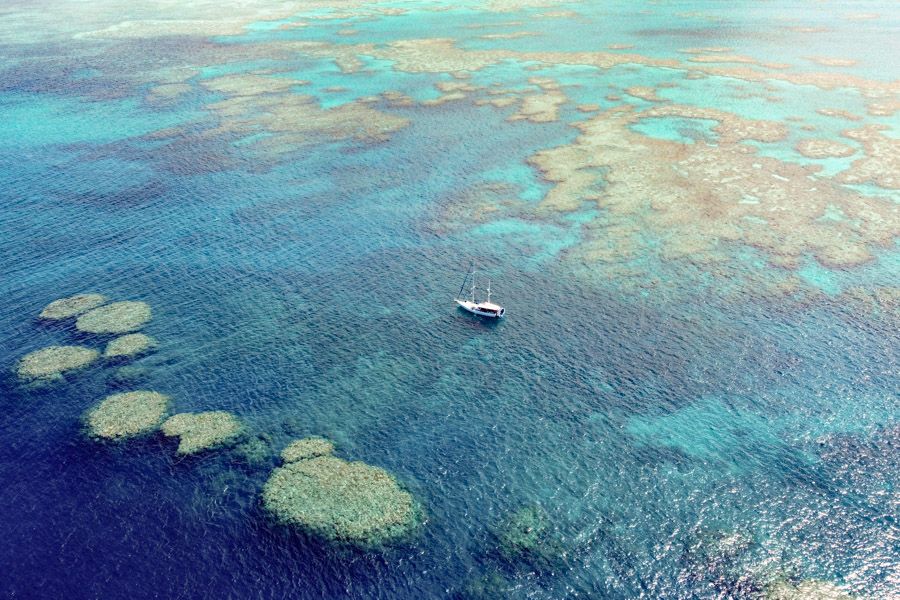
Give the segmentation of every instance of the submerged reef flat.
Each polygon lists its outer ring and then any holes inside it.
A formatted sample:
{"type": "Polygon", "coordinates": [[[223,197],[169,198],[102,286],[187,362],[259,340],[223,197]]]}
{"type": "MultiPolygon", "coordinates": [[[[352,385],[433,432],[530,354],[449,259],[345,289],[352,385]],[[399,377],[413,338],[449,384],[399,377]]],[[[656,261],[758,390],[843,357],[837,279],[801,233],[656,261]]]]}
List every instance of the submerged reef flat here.
{"type": "Polygon", "coordinates": [[[60,378],[63,373],[85,367],[98,359],[99,351],[81,346],[51,346],[28,354],[20,360],[17,369],[18,376],[24,380],[55,379],[60,378]]]}
{"type": "Polygon", "coordinates": [[[515,511],[501,523],[496,533],[500,552],[507,559],[513,561],[522,561],[540,570],[551,570],[554,565],[564,558],[566,550],[562,542],[555,533],[549,515],[540,505],[530,505],[515,511]]]}
{"type": "Polygon", "coordinates": [[[80,316],[76,322],[76,327],[79,331],[98,334],[125,333],[139,329],[152,318],[151,308],[147,303],[138,301],[123,301],[114,303],[94,309],[80,316]]]}
{"type": "Polygon", "coordinates": [[[693,544],[686,549],[685,556],[691,563],[702,563],[708,566],[731,565],[748,552],[754,542],[752,536],[737,531],[714,529],[704,529],[697,533],[693,544]]]}
{"type": "Polygon", "coordinates": [[[105,303],[106,299],[103,295],[97,294],[80,294],[56,300],[47,305],[40,314],[40,318],[51,320],[60,320],[70,318],[81,314],[97,307],[105,303]]]}
{"type": "Polygon", "coordinates": [[[114,370],[108,378],[108,384],[113,387],[124,388],[134,388],[140,382],[147,380],[151,372],[146,366],[132,365],[124,365],[114,370]]]}
{"type": "Polygon", "coordinates": [[[234,447],[234,452],[241,461],[250,466],[257,467],[268,463],[274,459],[276,454],[273,448],[272,436],[267,433],[259,433],[234,447]]]}
{"type": "Polygon", "coordinates": [[[511,596],[515,589],[515,585],[502,574],[498,571],[491,571],[481,576],[474,578],[467,582],[465,586],[457,596],[461,600],[505,600],[511,596]]]}
{"type": "Polygon", "coordinates": [[[182,413],[172,416],[162,424],[162,432],[169,437],[178,436],[180,440],[177,452],[181,455],[187,455],[222,446],[234,441],[239,437],[243,429],[239,420],[233,415],[224,411],[211,411],[198,413],[182,413]]]}
{"type": "Polygon", "coordinates": [[[747,566],[755,541],[752,535],[729,529],[709,528],[703,525],[687,539],[680,561],[685,570],[685,577],[694,582],[704,582],[718,590],[726,590],[737,597],[744,597],[741,593],[751,591],[755,593],[759,591],[759,579],[755,569],[747,566]]]}
{"type": "Polygon", "coordinates": [[[323,438],[311,437],[292,442],[281,453],[282,460],[286,463],[294,462],[305,459],[321,456],[329,455],[334,451],[334,446],[332,442],[323,438]]]}
{"type": "Polygon", "coordinates": [[[152,349],[156,344],[155,340],[149,336],[139,333],[135,333],[122,336],[114,339],[108,343],[103,355],[106,358],[133,357],[152,349]]]}
{"type": "Polygon", "coordinates": [[[158,429],[169,406],[169,397],[153,391],[134,391],[110,395],[86,414],[86,421],[90,435],[95,438],[115,440],[129,438],[145,434],[158,429]]]}
{"type": "Polygon", "coordinates": [[[418,523],[418,512],[413,497],[402,489],[394,477],[383,469],[360,462],[349,462],[333,456],[321,456],[285,464],[274,470],[263,490],[263,504],[278,520],[288,525],[295,526],[331,541],[348,543],[365,547],[375,546],[397,540],[409,534],[418,523]]]}
{"type": "Polygon", "coordinates": [[[849,595],[840,588],[832,583],[815,580],[805,580],[795,584],[785,581],[779,581],[769,586],[765,592],[764,600],[853,600],[853,596],[849,595]]]}

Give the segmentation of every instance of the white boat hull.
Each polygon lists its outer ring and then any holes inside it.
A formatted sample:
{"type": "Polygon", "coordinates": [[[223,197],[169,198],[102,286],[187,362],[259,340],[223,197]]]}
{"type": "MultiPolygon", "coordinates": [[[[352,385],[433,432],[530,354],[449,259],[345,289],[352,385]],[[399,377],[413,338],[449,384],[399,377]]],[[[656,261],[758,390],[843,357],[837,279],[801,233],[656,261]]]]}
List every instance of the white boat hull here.
{"type": "Polygon", "coordinates": [[[489,318],[502,318],[505,314],[505,309],[499,306],[493,305],[489,308],[483,306],[483,303],[475,303],[468,300],[461,300],[457,299],[456,302],[460,307],[469,312],[477,315],[489,318]]]}

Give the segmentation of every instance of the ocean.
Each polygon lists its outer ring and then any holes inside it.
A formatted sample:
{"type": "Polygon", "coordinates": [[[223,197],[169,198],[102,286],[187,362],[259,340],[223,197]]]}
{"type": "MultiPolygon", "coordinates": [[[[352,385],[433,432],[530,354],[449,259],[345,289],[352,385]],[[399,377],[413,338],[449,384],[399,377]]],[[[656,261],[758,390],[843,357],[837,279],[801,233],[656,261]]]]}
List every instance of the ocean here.
{"type": "Polygon", "coordinates": [[[0,595],[10,598],[845,598],[886,599],[900,597],[900,287],[900,125],[900,12],[892,1],[772,2],[494,0],[481,2],[328,0],[241,3],[15,0],[4,4],[0,26],[0,509],[0,595]],[[420,524],[406,538],[372,548],[335,542],[272,518],[260,495],[286,444],[309,435],[333,440],[337,457],[384,468],[421,506],[420,524]],[[122,442],[98,442],[86,433],[85,414],[108,394],[149,389],[171,396],[171,412],[229,411],[259,451],[251,456],[233,444],[184,457],[161,432],[122,442]],[[37,316],[49,302],[81,292],[148,303],[153,318],[142,328],[158,345],[135,359],[101,359],[49,381],[26,381],[16,372],[22,356],[50,345],[79,345],[100,350],[115,336],[79,331],[74,318],[52,321],[37,316]],[[458,310],[453,299],[471,262],[507,313],[501,321],[483,320],[458,310]]]}

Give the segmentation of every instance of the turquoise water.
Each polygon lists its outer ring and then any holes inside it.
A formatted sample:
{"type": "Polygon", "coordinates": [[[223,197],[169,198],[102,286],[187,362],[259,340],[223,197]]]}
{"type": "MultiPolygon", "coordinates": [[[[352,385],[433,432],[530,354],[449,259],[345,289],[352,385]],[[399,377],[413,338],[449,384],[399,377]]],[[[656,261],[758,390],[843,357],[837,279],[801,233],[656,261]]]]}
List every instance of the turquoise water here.
{"type": "MultiPolygon", "coordinates": [[[[900,16],[892,3],[545,3],[318,3],[306,12],[260,1],[227,11],[195,5],[92,3],[92,7],[49,0],[39,6],[10,3],[0,28],[0,266],[0,400],[2,594],[9,597],[462,598],[762,598],[773,581],[824,580],[861,599],[900,595],[898,549],[898,192],[884,181],[840,179],[870,150],[843,132],[875,124],[896,140],[896,116],[870,106],[896,102],[897,65],[871,58],[894,54],[900,16]],[[309,434],[334,439],[339,456],[387,468],[423,505],[426,523],[407,541],[370,551],[337,546],[276,524],[261,505],[260,492],[285,444],[309,434]],[[108,339],[36,318],[48,302],[83,291],[149,302],[154,318],[144,329],[160,346],[124,371],[103,361],[53,384],[23,384],[14,371],[19,357],[48,345],[78,343],[101,349],[108,339]],[[171,394],[175,411],[231,410],[271,451],[253,462],[230,448],[177,459],[173,440],[157,435],[126,444],[98,444],[84,434],[81,415],[105,395],[134,388],[171,394]],[[753,197],[764,179],[706,182],[648,176],[680,172],[705,157],[739,168],[741,153],[794,165],[824,165],[817,173],[787,170],[792,188],[757,199],[770,211],[742,213],[721,194],[676,196],[676,210],[659,208],[675,186],[733,185],[753,197]],[[470,260],[475,260],[509,314],[501,323],[481,322],[456,311],[451,299],[470,260]],[[709,116],[639,116],[642,111],[678,105],[782,124],[783,139],[727,142],[709,116]],[[502,524],[523,508],[537,506],[547,515],[542,551],[511,554],[500,548],[502,524]],[[690,62],[685,49],[718,47],[787,69],[690,62]],[[821,248],[836,239],[860,243],[871,257],[857,266],[825,260],[821,248]],[[850,157],[808,158],[795,149],[805,137],[842,143],[855,151],[850,157]],[[523,100],[561,93],[557,108],[525,115],[523,100]],[[538,167],[542,151],[576,147],[551,173],[538,167]],[[591,126],[610,128],[595,139],[587,162],[576,142],[591,126]],[[632,54],[624,64],[605,66],[583,53],[632,54]],[[845,78],[821,88],[804,77],[824,71],[845,78]],[[623,141],[647,149],[632,161],[618,159],[623,141]],[[816,209],[802,186],[818,186],[829,200],[816,209]],[[811,55],[859,61],[847,67],[816,64],[811,55]],[[400,52],[397,41],[453,39],[400,52]],[[562,210],[546,201],[561,187],[572,205],[562,210]],[[612,126],[617,108],[634,112],[634,121],[612,126]],[[774,248],[796,247],[796,261],[782,261],[774,248]],[[761,81],[733,67],[779,75],[761,81]],[[656,100],[637,97],[635,87],[653,88],[656,100]]],[[[889,173],[897,152],[890,148],[876,168],[889,173]]]]}

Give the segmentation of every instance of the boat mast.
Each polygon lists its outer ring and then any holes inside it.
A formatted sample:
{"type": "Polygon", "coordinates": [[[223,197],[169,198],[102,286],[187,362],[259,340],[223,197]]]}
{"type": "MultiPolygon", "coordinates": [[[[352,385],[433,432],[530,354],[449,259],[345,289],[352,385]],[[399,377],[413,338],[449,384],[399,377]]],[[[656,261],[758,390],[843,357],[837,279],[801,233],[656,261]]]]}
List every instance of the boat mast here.
{"type": "Polygon", "coordinates": [[[490,284],[490,280],[488,280],[487,291],[487,303],[490,303],[491,299],[491,293],[490,284]]]}
{"type": "Polygon", "coordinates": [[[470,265],[470,269],[467,272],[456,298],[460,298],[467,282],[470,275],[474,275],[474,262],[470,265]]]}
{"type": "Polygon", "coordinates": [[[472,276],[471,299],[472,303],[477,303],[475,297],[476,291],[476,287],[475,272],[473,268],[472,275],[472,276]]]}

